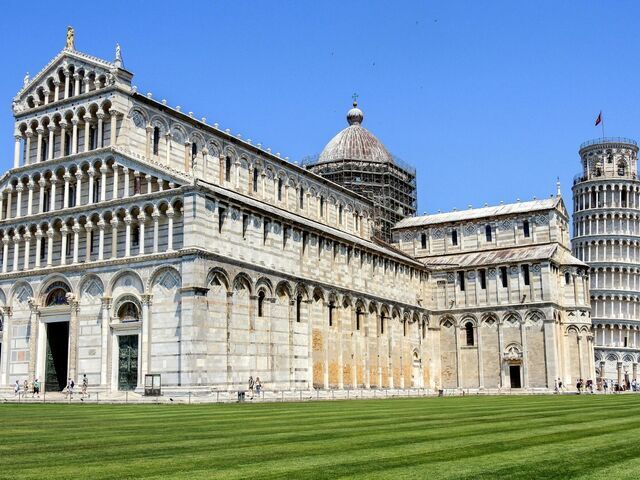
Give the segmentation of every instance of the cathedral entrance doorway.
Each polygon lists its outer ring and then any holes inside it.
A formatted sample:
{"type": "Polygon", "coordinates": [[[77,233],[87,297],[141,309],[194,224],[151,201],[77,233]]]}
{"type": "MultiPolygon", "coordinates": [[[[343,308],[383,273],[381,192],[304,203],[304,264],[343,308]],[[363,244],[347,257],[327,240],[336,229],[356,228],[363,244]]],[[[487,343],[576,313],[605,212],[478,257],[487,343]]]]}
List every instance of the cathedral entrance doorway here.
{"type": "Polygon", "coordinates": [[[138,335],[119,335],[118,338],[119,353],[118,358],[118,390],[134,390],[138,382],[138,335]]]}
{"type": "Polygon", "coordinates": [[[46,333],[47,337],[46,348],[45,381],[45,390],[50,392],[61,391],[66,387],[68,368],[69,338],[69,322],[66,321],[62,322],[52,322],[46,324],[46,333]]]}
{"type": "Polygon", "coordinates": [[[521,369],[520,365],[509,365],[510,383],[511,388],[517,388],[517,389],[521,388],[521,369]]]}

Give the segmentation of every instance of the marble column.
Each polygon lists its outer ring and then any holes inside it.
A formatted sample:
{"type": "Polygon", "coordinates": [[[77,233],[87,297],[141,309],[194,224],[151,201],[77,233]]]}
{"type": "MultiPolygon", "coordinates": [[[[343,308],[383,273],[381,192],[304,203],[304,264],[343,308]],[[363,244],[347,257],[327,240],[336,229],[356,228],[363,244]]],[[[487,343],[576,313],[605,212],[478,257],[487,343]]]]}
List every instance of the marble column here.
{"type": "Polygon", "coordinates": [[[125,252],[124,256],[129,258],[131,251],[130,253],[131,239],[131,225],[132,219],[128,212],[124,218],[125,228],[125,252]]]}
{"type": "Polygon", "coordinates": [[[151,362],[150,347],[151,346],[150,310],[152,295],[148,294],[144,294],[142,297],[142,315],[141,336],[142,334],[141,343],[141,377],[138,382],[144,381],[145,376],[149,371],[149,366],[151,362]]]}
{"type": "Polygon", "coordinates": [[[100,168],[101,177],[100,188],[100,201],[102,202],[106,201],[107,174],[108,167],[106,164],[102,164],[100,168]]]}
{"type": "Polygon", "coordinates": [[[77,206],[81,206],[82,190],[82,180],[83,174],[82,170],[78,169],[75,174],[76,178],[76,190],[75,192],[76,196],[76,200],[75,205],[77,206]]]}
{"type": "Polygon", "coordinates": [[[108,381],[107,373],[108,369],[108,354],[109,332],[109,311],[111,307],[111,297],[102,297],[101,322],[101,373],[100,378],[102,388],[107,388],[109,382],[108,381]]]}
{"type": "Polygon", "coordinates": [[[113,186],[112,199],[117,199],[119,195],[119,187],[118,182],[119,178],[119,166],[117,163],[113,163],[112,167],[113,169],[113,186]]]}
{"type": "Polygon", "coordinates": [[[90,115],[86,115],[83,117],[84,123],[84,146],[83,151],[87,153],[90,149],[91,132],[90,131],[91,121],[92,119],[90,115]]]}
{"type": "Polygon", "coordinates": [[[59,123],[61,131],[60,132],[60,152],[59,157],[63,157],[65,156],[66,146],[66,129],[68,125],[65,121],[60,121],[59,123]]]}
{"type": "Polygon", "coordinates": [[[167,244],[167,251],[173,251],[173,219],[175,214],[174,210],[171,206],[166,212],[166,215],[168,219],[168,223],[167,244]]]}
{"type": "Polygon", "coordinates": [[[63,200],[63,208],[65,209],[69,208],[69,191],[71,175],[67,169],[64,174],[63,177],[64,181],[63,200]]]}
{"type": "Polygon", "coordinates": [[[92,230],[94,226],[90,220],[85,223],[86,238],[86,262],[90,262],[91,260],[91,255],[92,245],[91,241],[92,235],[92,230]]]}
{"type": "Polygon", "coordinates": [[[15,188],[17,193],[16,196],[16,211],[15,218],[20,218],[21,216],[22,197],[22,193],[24,189],[24,184],[20,181],[19,181],[15,188]]]}
{"type": "Polygon", "coordinates": [[[27,230],[24,235],[24,243],[25,241],[24,250],[25,248],[24,255],[24,264],[23,268],[24,270],[28,270],[30,266],[30,246],[31,236],[32,238],[31,232],[27,230]]]}
{"type": "Polygon", "coordinates": [[[68,234],[69,230],[66,224],[63,224],[61,228],[60,227],[61,240],[60,263],[60,265],[66,265],[67,248],[68,234]]]}
{"type": "MultiPolygon", "coordinates": [[[[31,177],[30,177],[28,182],[27,185],[28,191],[27,212],[27,216],[31,216],[33,213],[33,194],[35,187],[35,183],[31,177]]],[[[1,201],[0,203],[0,211],[1,209],[1,201]]]]}
{"type": "Polygon", "coordinates": [[[19,167],[20,165],[20,157],[21,143],[22,135],[15,134],[14,137],[15,142],[14,145],[14,154],[13,167],[14,169],[19,167]]]}
{"type": "Polygon", "coordinates": [[[73,155],[77,154],[78,150],[78,127],[79,119],[77,118],[73,118],[72,121],[72,136],[71,143],[72,141],[71,150],[71,154],[73,155]]]}
{"type": "Polygon", "coordinates": [[[55,125],[51,124],[50,123],[48,131],[49,135],[49,142],[47,160],[53,160],[54,156],[55,138],[55,125]]]}
{"type": "Polygon", "coordinates": [[[73,263],[76,264],[78,263],[79,245],[79,240],[80,230],[81,228],[79,223],[76,219],[73,226],[72,230],[74,234],[73,253],[73,263]]]}
{"type": "Polygon", "coordinates": [[[88,177],[88,200],[87,204],[93,204],[94,202],[94,187],[95,181],[94,177],[95,175],[95,170],[91,167],[90,167],[87,173],[88,177]]]}
{"type": "Polygon", "coordinates": [[[9,241],[10,241],[9,237],[6,233],[2,238],[3,248],[2,270],[2,273],[7,273],[8,269],[8,249],[9,241]]]}
{"type": "Polygon", "coordinates": [[[159,221],[160,213],[157,208],[154,208],[152,215],[153,223],[153,253],[158,253],[159,221]]]}
{"type": "Polygon", "coordinates": [[[106,224],[103,218],[101,217],[97,224],[99,231],[99,243],[98,256],[98,260],[101,261],[104,259],[104,240],[105,228],[106,224]]]}
{"type": "Polygon", "coordinates": [[[117,258],[118,246],[118,225],[119,221],[118,218],[114,216],[111,220],[110,223],[112,227],[112,247],[111,258],[113,259],[117,258]]]}
{"type": "Polygon", "coordinates": [[[53,226],[50,224],[48,229],[46,233],[47,237],[47,264],[46,262],[47,267],[49,267],[53,265],[53,245],[54,233],[53,226]]]}
{"type": "Polygon", "coordinates": [[[47,210],[46,209],[44,198],[46,189],[46,181],[42,176],[38,182],[39,187],[39,212],[37,213],[43,213],[47,210]]]}
{"type": "Polygon", "coordinates": [[[139,230],[139,250],[138,254],[142,256],[145,252],[145,227],[146,215],[144,212],[140,212],[137,217],[138,224],[139,230]]]}
{"type": "Polygon", "coordinates": [[[37,163],[43,161],[42,154],[43,139],[44,129],[42,126],[38,126],[36,129],[37,136],[36,153],[35,163],[37,163]]]}
{"type": "Polygon", "coordinates": [[[25,146],[24,165],[28,165],[30,164],[31,156],[30,152],[31,148],[31,139],[33,135],[33,131],[30,129],[26,129],[25,134],[26,137],[25,146]]]}
{"type": "Polygon", "coordinates": [[[21,239],[21,238],[20,234],[16,232],[13,236],[14,248],[13,268],[12,271],[18,271],[19,267],[19,243],[21,239]]]}
{"type": "Polygon", "coordinates": [[[56,186],[58,182],[58,179],[54,176],[52,176],[50,180],[50,186],[51,184],[50,193],[50,206],[49,210],[52,212],[55,210],[56,206],[56,186]]]}
{"type": "Polygon", "coordinates": [[[36,237],[36,241],[35,264],[35,268],[40,268],[41,264],[41,260],[42,238],[44,234],[40,228],[40,227],[37,227],[35,235],[36,237]]]}
{"type": "Polygon", "coordinates": [[[123,187],[124,187],[123,195],[124,199],[129,197],[129,192],[130,188],[129,183],[130,185],[129,176],[129,170],[128,168],[123,166],[124,179],[124,183],[123,187]]]}
{"type": "Polygon", "coordinates": [[[106,115],[102,112],[98,112],[96,115],[98,120],[97,123],[97,143],[96,148],[102,148],[103,144],[103,129],[104,115],[106,115]]]}

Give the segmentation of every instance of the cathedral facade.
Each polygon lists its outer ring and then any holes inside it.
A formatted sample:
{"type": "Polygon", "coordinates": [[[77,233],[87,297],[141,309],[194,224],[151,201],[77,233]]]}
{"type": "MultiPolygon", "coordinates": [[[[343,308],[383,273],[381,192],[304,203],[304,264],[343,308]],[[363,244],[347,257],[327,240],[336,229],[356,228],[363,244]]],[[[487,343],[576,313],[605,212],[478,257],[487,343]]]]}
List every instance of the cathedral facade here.
{"type": "Polygon", "coordinates": [[[87,375],[90,384],[101,391],[140,390],[147,374],[160,374],[164,391],[233,390],[245,387],[249,376],[258,377],[268,389],[422,388],[479,391],[552,391],[558,378],[568,384],[594,376],[586,265],[572,256],[568,250],[567,217],[561,198],[441,215],[406,218],[394,226],[392,244],[374,238],[373,202],[252,142],[137,91],[117,49],[113,62],[76,51],[72,40],[14,97],[15,145],[12,168],[0,178],[1,310],[0,388],[37,377],[49,391],[60,391],[68,379],[87,375]]]}

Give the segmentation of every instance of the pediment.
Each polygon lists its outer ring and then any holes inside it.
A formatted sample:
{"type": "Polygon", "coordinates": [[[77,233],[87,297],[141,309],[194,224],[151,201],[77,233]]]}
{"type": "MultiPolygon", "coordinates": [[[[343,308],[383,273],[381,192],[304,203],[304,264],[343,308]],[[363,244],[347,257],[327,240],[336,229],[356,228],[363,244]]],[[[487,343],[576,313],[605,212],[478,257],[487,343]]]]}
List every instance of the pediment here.
{"type": "MultiPolygon", "coordinates": [[[[94,90],[95,81],[102,86],[112,85],[119,83],[130,85],[132,74],[121,68],[117,64],[74,50],[64,49],[49,62],[38,74],[31,78],[25,75],[23,88],[14,96],[13,107],[14,114],[19,114],[31,108],[36,108],[44,103],[43,99],[46,92],[50,92],[49,102],[53,101],[53,95],[56,80],[60,82],[60,91],[64,91],[65,79],[65,71],[71,75],[78,74],[84,87],[85,79],[92,83],[90,89],[94,90]]],[[[70,80],[73,89],[74,78],[70,80]]]]}

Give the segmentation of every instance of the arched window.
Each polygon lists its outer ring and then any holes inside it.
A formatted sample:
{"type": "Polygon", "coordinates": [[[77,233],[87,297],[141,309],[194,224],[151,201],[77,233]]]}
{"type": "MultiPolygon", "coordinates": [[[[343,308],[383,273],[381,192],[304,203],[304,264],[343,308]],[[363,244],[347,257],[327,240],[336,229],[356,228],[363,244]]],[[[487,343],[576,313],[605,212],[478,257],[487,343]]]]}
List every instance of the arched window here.
{"type": "Polygon", "coordinates": [[[343,209],[342,205],[339,205],[338,210],[338,221],[341,226],[343,222],[343,209]]]}
{"type": "Polygon", "coordinates": [[[66,156],[70,155],[71,151],[71,136],[67,133],[65,133],[65,141],[64,152],[64,156],[66,156]]]}
{"type": "Polygon", "coordinates": [[[324,198],[322,197],[320,197],[319,205],[320,211],[320,217],[324,217],[324,198]]]}
{"type": "Polygon", "coordinates": [[[523,234],[525,238],[531,237],[530,236],[530,227],[529,222],[528,220],[524,220],[523,223],[523,234]]]}
{"type": "Polygon", "coordinates": [[[565,284],[569,285],[571,281],[571,276],[569,272],[566,272],[565,275],[565,284]]]}
{"type": "Polygon", "coordinates": [[[42,212],[47,212],[49,211],[50,203],[50,192],[48,188],[44,193],[43,198],[42,212]]]}
{"type": "Polygon", "coordinates": [[[134,225],[132,229],[132,242],[133,246],[139,246],[140,240],[140,230],[138,225],[134,225]]]}
{"type": "Polygon", "coordinates": [[[92,198],[93,203],[96,203],[100,201],[100,192],[101,182],[99,179],[95,179],[94,181],[93,200],[92,198]]]}
{"type": "Polygon", "coordinates": [[[140,321],[140,313],[137,305],[131,301],[126,301],[119,307],[117,315],[120,322],[135,322],[140,321]]]}
{"type": "Polygon", "coordinates": [[[301,322],[301,315],[302,299],[302,295],[299,294],[296,298],[296,322],[299,323],[301,322]]]}
{"type": "Polygon", "coordinates": [[[300,186],[299,193],[299,208],[302,209],[304,208],[304,189],[301,187],[300,186]]]}
{"type": "Polygon", "coordinates": [[[469,346],[473,346],[474,344],[474,328],[472,323],[468,321],[465,325],[466,341],[466,345],[469,346]]]}
{"type": "Polygon", "coordinates": [[[158,155],[159,151],[160,131],[159,127],[155,126],[153,130],[153,155],[158,155]]]}
{"type": "Polygon", "coordinates": [[[253,181],[252,185],[253,189],[253,192],[257,192],[258,188],[258,177],[259,173],[257,168],[254,168],[253,171],[253,181]]]}
{"type": "Polygon", "coordinates": [[[283,180],[280,178],[278,178],[277,195],[278,202],[282,200],[282,198],[283,180]]]}
{"type": "Polygon", "coordinates": [[[356,310],[356,330],[360,331],[362,322],[361,323],[363,313],[361,308],[359,306],[356,310]]]}
{"type": "Polygon", "coordinates": [[[76,205],[76,188],[74,185],[70,185],[69,188],[69,198],[68,196],[69,207],[75,207],[76,205]]]}
{"type": "Polygon", "coordinates": [[[231,158],[228,156],[226,156],[225,161],[225,180],[228,182],[232,181],[231,180],[231,158]]]}
{"type": "Polygon", "coordinates": [[[63,282],[54,282],[48,287],[46,291],[45,306],[65,305],[68,303],[66,296],[70,291],[69,287],[63,282]]]}
{"type": "Polygon", "coordinates": [[[37,160],[40,161],[46,161],[48,156],[48,151],[49,145],[48,140],[44,139],[42,141],[41,158],[37,160]]]}
{"type": "Polygon", "coordinates": [[[265,294],[263,290],[261,290],[258,295],[258,317],[263,317],[264,311],[264,306],[265,294]]]}
{"type": "Polygon", "coordinates": [[[89,131],[89,140],[88,138],[89,144],[89,150],[93,150],[97,148],[97,130],[94,126],[90,126],[89,131]]]}
{"type": "Polygon", "coordinates": [[[421,247],[422,249],[426,249],[427,247],[427,237],[426,233],[422,233],[421,236],[421,247]]]}
{"type": "Polygon", "coordinates": [[[385,326],[385,318],[384,314],[381,314],[380,317],[380,334],[384,334],[385,326]]]}
{"type": "Polygon", "coordinates": [[[192,159],[195,158],[198,152],[197,142],[192,142],[191,147],[191,153],[192,159]]]}

